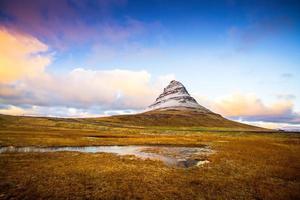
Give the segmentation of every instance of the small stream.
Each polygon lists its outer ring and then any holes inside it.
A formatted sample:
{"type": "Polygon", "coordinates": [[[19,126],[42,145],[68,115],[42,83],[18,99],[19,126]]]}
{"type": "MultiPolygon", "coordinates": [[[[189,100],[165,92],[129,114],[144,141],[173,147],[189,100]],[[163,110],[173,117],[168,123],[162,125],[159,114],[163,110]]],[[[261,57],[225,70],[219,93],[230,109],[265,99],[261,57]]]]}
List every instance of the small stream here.
{"type": "Polygon", "coordinates": [[[0,147],[0,153],[26,153],[33,152],[37,153],[52,152],[61,152],[65,151],[70,152],[96,153],[111,153],[116,154],[122,156],[129,155],[133,155],[141,159],[159,160],[163,162],[169,166],[173,166],[185,168],[196,166],[200,166],[204,164],[209,163],[209,160],[202,159],[213,152],[207,147],[182,147],[160,146],[137,146],[131,145],[129,146],[97,146],[75,147],[12,147],[14,146],[6,147],[0,147]]]}

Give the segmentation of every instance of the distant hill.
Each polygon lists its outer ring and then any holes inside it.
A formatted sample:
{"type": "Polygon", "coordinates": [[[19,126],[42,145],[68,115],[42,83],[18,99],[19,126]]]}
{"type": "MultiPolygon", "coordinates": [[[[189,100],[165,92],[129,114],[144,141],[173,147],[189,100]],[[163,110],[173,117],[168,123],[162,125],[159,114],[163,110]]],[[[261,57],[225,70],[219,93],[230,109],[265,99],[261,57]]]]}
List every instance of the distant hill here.
{"type": "Polygon", "coordinates": [[[134,126],[151,126],[156,127],[154,126],[177,127],[192,127],[217,128],[236,129],[259,130],[267,130],[265,129],[245,124],[229,120],[225,118],[220,115],[213,113],[204,113],[198,112],[192,109],[178,110],[173,110],[170,109],[166,110],[156,110],[150,111],[143,113],[131,115],[122,115],[106,117],[98,118],[97,120],[109,123],[124,124],[134,126]]]}
{"type": "Polygon", "coordinates": [[[43,117],[18,116],[2,115],[0,113],[0,130],[15,130],[32,131],[30,130],[44,131],[57,129],[64,130],[73,129],[85,131],[86,130],[97,130],[101,126],[114,127],[141,128],[145,127],[170,128],[199,128],[205,130],[227,130],[260,131],[267,131],[269,130],[229,120],[217,114],[208,114],[198,113],[192,110],[179,111],[177,110],[167,110],[161,111],[151,111],[139,114],[125,115],[119,115],[107,117],[91,118],[65,118],[43,117]]]}

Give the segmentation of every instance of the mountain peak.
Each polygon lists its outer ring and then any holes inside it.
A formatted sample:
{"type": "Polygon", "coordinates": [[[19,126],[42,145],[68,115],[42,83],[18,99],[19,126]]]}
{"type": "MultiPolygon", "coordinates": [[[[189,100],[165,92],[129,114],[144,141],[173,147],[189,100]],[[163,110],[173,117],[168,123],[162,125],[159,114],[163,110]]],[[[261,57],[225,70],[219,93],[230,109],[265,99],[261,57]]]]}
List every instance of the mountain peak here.
{"type": "Polygon", "coordinates": [[[199,112],[207,113],[211,113],[211,111],[210,111],[204,107],[198,104],[198,102],[192,97],[190,95],[183,84],[181,82],[174,80],[172,80],[169,84],[158,97],[155,102],[148,107],[148,110],[156,110],[161,109],[165,110],[174,109],[193,109],[199,112]]]}
{"type": "Polygon", "coordinates": [[[173,79],[165,89],[164,87],[164,92],[166,92],[178,89],[178,88],[182,88],[184,89],[186,93],[188,93],[184,86],[181,82],[174,80],[173,79]]]}

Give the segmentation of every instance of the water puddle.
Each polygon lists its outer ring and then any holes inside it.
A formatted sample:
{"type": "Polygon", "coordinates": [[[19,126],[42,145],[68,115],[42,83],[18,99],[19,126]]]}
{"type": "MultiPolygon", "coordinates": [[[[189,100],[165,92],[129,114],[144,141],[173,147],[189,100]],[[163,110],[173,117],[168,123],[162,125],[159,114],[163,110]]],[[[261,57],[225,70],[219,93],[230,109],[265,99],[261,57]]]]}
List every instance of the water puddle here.
{"type": "Polygon", "coordinates": [[[0,153],[13,153],[11,152],[19,153],[36,152],[40,153],[47,152],[57,152],[68,151],[72,152],[95,153],[111,153],[116,154],[121,156],[128,155],[133,155],[139,158],[144,159],[159,160],[163,162],[169,166],[173,166],[185,168],[196,166],[200,166],[209,163],[209,161],[204,159],[204,158],[213,152],[207,147],[181,147],[159,146],[98,146],[76,147],[44,147],[46,148],[38,147],[15,147],[11,146],[9,147],[0,147],[0,153]]]}

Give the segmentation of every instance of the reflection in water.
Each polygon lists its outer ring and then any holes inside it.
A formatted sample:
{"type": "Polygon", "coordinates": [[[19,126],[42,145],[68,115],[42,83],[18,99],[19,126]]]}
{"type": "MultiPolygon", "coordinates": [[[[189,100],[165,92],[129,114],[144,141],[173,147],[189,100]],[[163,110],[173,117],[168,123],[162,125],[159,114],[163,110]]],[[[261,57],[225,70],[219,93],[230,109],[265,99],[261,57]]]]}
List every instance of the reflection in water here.
{"type": "Polygon", "coordinates": [[[56,152],[67,151],[89,153],[111,153],[119,155],[134,155],[142,159],[146,159],[159,160],[170,166],[184,167],[185,168],[189,167],[202,165],[208,163],[209,161],[201,159],[200,158],[213,152],[207,147],[202,148],[198,147],[183,147],[149,146],[98,146],[76,147],[48,147],[44,148],[38,147],[0,147],[0,153],[4,153],[15,152],[19,153],[34,152],[42,153],[45,152],[56,152]]]}

